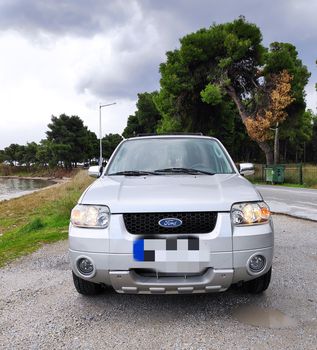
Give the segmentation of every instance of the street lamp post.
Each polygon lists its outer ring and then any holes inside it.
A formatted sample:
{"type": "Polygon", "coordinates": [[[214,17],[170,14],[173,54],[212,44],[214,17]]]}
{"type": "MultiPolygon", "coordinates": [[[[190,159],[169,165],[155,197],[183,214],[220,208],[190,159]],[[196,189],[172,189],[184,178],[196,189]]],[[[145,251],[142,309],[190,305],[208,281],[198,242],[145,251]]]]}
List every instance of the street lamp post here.
{"type": "Polygon", "coordinates": [[[102,134],[101,117],[101,110],[103,107],[107,107],[116,104],[116,102],[112,102],[114,103],[106,104],[99,104],[99,131],[100,147],[100,151],[99,166],[101,170],[102,168],[102,163],[103,159],[102,152],[102,134]]]}

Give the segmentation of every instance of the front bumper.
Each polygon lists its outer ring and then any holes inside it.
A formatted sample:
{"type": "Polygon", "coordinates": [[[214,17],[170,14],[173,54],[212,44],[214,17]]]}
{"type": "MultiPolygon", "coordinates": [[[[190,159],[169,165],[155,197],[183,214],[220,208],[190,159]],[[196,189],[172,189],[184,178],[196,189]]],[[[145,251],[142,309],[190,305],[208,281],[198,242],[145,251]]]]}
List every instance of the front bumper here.
{"type": "MultiPolygon", "coordinates": [[[[247,281],[266,273],[272,265],[273,251],[273,223],[243,227],[231,227],[230,213],[219,213],[216,227],[211,233],[194,235],[199,239],[203,254],[198,255],[194,252],[190,252],[189,255],[181,255],[173,261],[136,261],[133,254],[133,242],[139,237],[130,234],[126,231],[121,215],[112,215],[110,228],[99,230],[78,228],[70,226],[69,242],[70,246],[70,258],[73,270],[76,275],[91,282],[100,283],[111,286],[119,293],[173,294],[182,293],[200,293],[224,291],[232,284],[242,281],[247,281]],[[266,260],[265,268],[259,274],[251,274],[247,267],[249,258],[256,253],[264,256],[266,260]],[[94,273],[87,277],[81,274],[77,267],[77,260],[85,257],[91,260],[94,266],[94,273]],[[140,269],[145,269],[158,272],[156,276],[145,276],[139,273],[140,269]],[[198,259],[187,258],[198,256],[198,259]]],[[[179,234],[173,238],[179,238],[179,234]]]]}
{"type": "MultiPolygon", "coordinates": [[[[120,269],[120,265],[127,264],[133,261],[133,256],[128,254],[110,254],[79,252],[70,250],[70,257],[74,273],[80,277],[96,283],[102,283],[113,287],[117,292],[122,293],[159,294],[173,294],[196,293],[220,292],[228,289],[232,284],[253,279],[255,276],[250,275],[247,269],[247,264],[250,257],[255,254],[260,254],[266,257],[266,267],[259,275],[264,274],[270,269],[273,255],[273,247],[255,250],[237,251],[233,253],[234,266],[230,268],[216,268],[210,267],[201,272],[193,276],[190,273],[188,276],[184,273],[174,277],[166,276],[148,277],[138,274],[137,269],[120,269]],[[82,275],[78,270],[76,263],[78,258],[86,257],[90,259],[95,267],[95,271],[94,275],[88,278],[82,275]],[[110,260],[114,266],[116,261],[121,263],[116,270],[108,270],[110,260]]],[[[209,260],[218,261],[218,266],[223,262],[226,266],[227,255],[232,253],[223,253],[213,257],[209,260]]]]}

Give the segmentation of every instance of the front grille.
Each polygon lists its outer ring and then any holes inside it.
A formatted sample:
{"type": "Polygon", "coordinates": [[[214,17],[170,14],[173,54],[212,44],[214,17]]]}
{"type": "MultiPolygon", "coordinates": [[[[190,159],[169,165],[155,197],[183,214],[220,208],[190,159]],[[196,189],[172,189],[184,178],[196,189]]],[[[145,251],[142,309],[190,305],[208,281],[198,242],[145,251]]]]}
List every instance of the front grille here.
{"type": "Polygon", "coordinates": [[[169,212],[167,213],[129,213],[123,214],[124,221],[127,231],[132,234],[138,234],[142,235],[145,234],[184,234],[207,233],[213,231],[217,220],[217,212],[175,212],[173,213],[169,212]],[[168,228],[160,226],[158,222],[165,218],[176,218],[182,220],[182,225],[178,227],[168,228]]]}

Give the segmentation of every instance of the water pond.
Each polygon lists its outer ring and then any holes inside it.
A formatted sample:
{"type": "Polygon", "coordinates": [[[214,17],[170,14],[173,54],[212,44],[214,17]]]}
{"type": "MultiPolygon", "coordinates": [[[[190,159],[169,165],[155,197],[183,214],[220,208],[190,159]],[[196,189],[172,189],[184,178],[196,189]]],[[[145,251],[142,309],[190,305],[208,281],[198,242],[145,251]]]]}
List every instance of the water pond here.
{"type": "Polygon", "coordinates": [[[52,185],[54,182],[49,180],[35,179],[13,178],[6,178],[0,177],[0,201],[8,199],[15,198],[25,194],[33,192],[35,190],[52,185]]]}

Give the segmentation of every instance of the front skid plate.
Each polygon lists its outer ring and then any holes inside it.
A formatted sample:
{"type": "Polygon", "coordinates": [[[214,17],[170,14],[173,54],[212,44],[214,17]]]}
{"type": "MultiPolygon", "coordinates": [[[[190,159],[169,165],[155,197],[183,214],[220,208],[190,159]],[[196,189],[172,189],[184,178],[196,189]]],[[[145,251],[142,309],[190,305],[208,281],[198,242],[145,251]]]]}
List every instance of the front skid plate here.
{"type": "Polygon", "coordinates": [[[158,277],[160,278],[142,276],[132,270],[128,271],[109,271],[112,286],[117,292],[122,293],[147,294],[185,294],[198,293],[219,292],[227,290],[231,286],[233,275],[233,269],[216,269],[210,268],[203,274],[198,276],[178,277],[158,277]]]}

